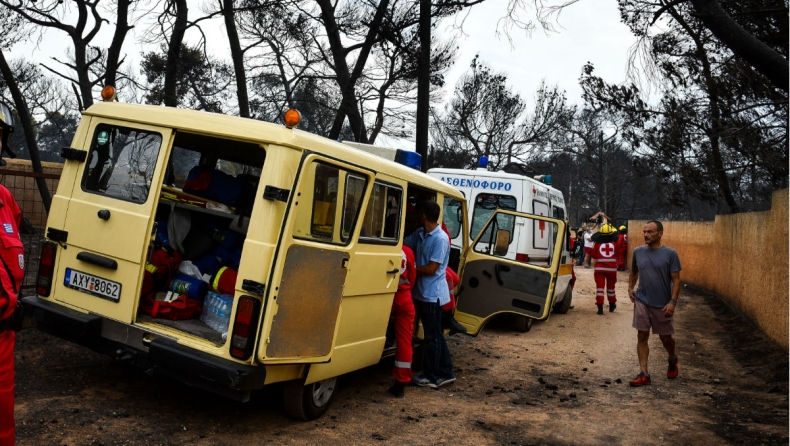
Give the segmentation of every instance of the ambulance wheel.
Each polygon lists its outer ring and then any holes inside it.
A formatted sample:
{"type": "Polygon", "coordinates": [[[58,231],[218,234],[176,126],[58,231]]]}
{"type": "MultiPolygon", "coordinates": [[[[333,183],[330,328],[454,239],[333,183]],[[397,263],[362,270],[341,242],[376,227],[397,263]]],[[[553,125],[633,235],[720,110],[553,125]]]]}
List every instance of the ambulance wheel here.
{"type": "Polygon", "coordinates": [[[554,312],[560,314],[566,314],[569,310],[571,306],[572,300],[572,289],[570,285],[569,285],[565,293],[563,300],[558,304],[554,308],[554,312]]]}
{"type": "Polygon", "coordinates": [[[337,377],[334,377],[304,386],[304,379],[287,382],[283,388],[283,401],[285,410],[287,414],[295,418],[307,421],[316,419],[323,415],[328,409],[336,394],[337,377]]]}
{"type": "Polygon", "coordinates": [[[534,319],[524,316],[518,315],[514,315],[513,320],[513,327],[517,332],[525,333],[530,331],[534,323],[534,319]]]}

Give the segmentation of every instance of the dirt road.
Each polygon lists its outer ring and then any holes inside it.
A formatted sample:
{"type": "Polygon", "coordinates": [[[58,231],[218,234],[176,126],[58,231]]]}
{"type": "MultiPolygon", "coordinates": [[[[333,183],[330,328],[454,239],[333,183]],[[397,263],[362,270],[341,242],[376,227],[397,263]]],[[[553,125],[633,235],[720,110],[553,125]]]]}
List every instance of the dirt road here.
{"type": "Polygon", "coordinates": [[[530,333],[514,333],[504,322],[494,322],[477,338],[453,336],[449,343],[459,380],[440,390],[408,387],[405,399],[394,399],[385,392],[391,381],[387,362],[344,377],[334,404],[323,418],[313,422],[296,422],[284,415],[276,387],[254,395],[252,402],[240,405],[161,377],[150,378],[88,350],[30,329],[17,335],[17,436],[19,445],[145,445],[376,444],[380,443],[470,445],[486,444],[543,445],[655,445],[788,444],[788,352],[777,347],[713,297],[683,291],[676,316],[680,376],[674,381],[666,379],[666,355],[656,336],[651,338],[652,387],[630,388],[627,382],[638,372],[634,331],[631,326],[632,306],[626,295],[627,273],[620,273],[617,293],[620,299],[616,312],[596,315],[592,271],[577,268],[578,281],[572,310],[566,315],[553,315],[548,322],[536,323],[530,333]]]}

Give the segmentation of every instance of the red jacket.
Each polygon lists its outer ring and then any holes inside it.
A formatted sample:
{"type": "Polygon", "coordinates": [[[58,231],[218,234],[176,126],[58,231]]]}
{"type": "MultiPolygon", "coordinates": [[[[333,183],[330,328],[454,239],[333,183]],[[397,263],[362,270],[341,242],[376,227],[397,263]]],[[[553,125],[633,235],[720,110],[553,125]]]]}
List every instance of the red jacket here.
{"type": "Polygon", "coordinates": [[[402,261],[400,269],[400,276],[398,286],[398,291],[410,291],[413,287],[416,280],[416,261],[412,250],[408,247],[404,245],[402,248],[402,261]]]}
{"type": "Polygon", "coordinates": [[[0,269],[0,320],[10,317],[16,307],[18,294],[24,275],[24,268],[25,264],[23,244],[19,235],[19,228],[22,216],[21,211],[10,191],[4,186],[0,184],[0,233],[0,241],[2,248],[0,255],[3,265],[0,269]]]}

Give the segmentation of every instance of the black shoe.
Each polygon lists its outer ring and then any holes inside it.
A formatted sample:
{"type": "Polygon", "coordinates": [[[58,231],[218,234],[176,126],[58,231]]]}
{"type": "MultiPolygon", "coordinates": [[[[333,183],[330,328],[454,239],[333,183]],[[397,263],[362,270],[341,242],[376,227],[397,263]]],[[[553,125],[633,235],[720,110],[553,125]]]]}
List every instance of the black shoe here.
{"type": "Polygon", "coordinates": [[[467,333],[467,329],[456,320],[453,315],[452,311],[442,311],[442,329],[445,329],[449,330],[449,335],[451,336],[457,333],[467,333]]]}
{"type": "Polygon", "coordinates": [[[397,398],[404,398],[404,384],[397,381],[388,389],[388,392],[397,398]]]}
{"type": "Polygon", "coordinates": [[[463,334],[467,333],[467,328],[462,325],[450,315],[450,328],[449,335],[453,335],[457,333],[463,333],[463,334]]]}
{"type": "Polygon", "coordinates": [[[616,303],[609,303],[609,312],[614,312],[616,308],[616,303]]]}
{"type": "Polygon", "coordinates": [[[603,309],[603,305],[601,304],[597,304],[598,309],[597,314],[599,315],[603,315],[604,313],[603,309]]]}

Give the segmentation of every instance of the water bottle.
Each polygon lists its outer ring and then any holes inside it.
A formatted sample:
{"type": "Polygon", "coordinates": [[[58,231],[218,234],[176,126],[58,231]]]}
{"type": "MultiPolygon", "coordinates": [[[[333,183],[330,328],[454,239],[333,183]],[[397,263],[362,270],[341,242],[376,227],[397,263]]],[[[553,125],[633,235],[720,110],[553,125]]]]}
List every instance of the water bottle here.
{"type": "Polygon", "coordinates": [[[222,303],[220,307],[219,318],[219,326],[217,330],[219,333],[226,332],[229,324],[229,320],[230,314],[232,307],[232,297],[228,296],[222,296],[222,303]]]}
{"type": "Polygon", "coordinates": [[[208,325],[207,321],[210,310],[209,310],[213,296],[212,297],[213,293],[208,293],[204,299],[202,313],[201,311],[200,320],[202,321],[208,325]]]}
{"type": "Polygon", "coordinates": [[[211,297],[210,302],[207,308],[207,315],[206,324],[213,329],[215,325],[216,321],[216,314],[217,310],[216,309],[218,304],[219,298],[217,294],[212,292],[210,295],[211,297]]]}
{"type": "Polygon", "coordinates": [[[212,315],[211,328],[217,331],[220,323],[220,308],[222,304],[221,296],[217,294],[215,296],[215,302],[212,308],[212,315]]]}

